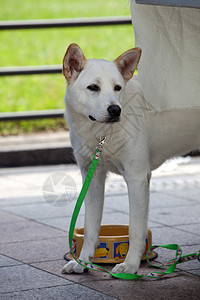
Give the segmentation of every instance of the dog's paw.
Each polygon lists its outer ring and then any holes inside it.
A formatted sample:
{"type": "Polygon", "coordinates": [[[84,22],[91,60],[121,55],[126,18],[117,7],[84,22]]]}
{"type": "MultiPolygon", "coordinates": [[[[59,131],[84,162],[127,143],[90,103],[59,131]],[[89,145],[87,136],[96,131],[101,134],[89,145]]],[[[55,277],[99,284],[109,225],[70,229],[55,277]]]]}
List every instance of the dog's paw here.
{"type": "Polygon", "coordinates": [[[119,264],[118,264],[113,268],[111,272],[115,274],[118,273],[127,273],[136,274],[139,268],[140,267],[138,267],[135,265],[128,264],[124,262],[119,264]]]}
{"type": "Polygon", "coordinates": [[[77,263],[75,260],[73,260],[69,262],[63,267],[62,271],[63,275],[65,273],[79,273],[79,274],[84,272],[85,268],[77,263]]]}

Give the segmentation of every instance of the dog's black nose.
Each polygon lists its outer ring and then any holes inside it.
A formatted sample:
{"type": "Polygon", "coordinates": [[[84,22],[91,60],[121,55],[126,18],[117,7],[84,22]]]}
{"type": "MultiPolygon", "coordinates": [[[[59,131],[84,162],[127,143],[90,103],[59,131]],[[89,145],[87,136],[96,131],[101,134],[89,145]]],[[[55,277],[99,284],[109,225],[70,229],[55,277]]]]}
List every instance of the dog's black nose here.
{"type": "Polygon", "coordinates": [[[121,109],[120,106],[116,105],[112,105],[107,108],[107,109],[111,117],[119,117],[121,113],[121,109]]]}

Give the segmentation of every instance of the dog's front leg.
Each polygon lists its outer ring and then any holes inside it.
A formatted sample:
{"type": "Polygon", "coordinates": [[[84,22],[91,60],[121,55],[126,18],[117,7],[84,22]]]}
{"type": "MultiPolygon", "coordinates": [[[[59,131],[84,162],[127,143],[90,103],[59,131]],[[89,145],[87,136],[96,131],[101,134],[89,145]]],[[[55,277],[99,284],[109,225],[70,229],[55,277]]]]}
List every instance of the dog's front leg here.
{"type": "Polygon", "coordinates": [[[129,249],[128,253],[124,262],[118,265],[116,265],[112,271],[114,273],[136,273],[138,270],[140,265],[140,261],[144,251],[145,247],[145,240],[147,232],[148,213],[149,201],[149,184],[150,176],[151,172],[146,171],[141,174],[129,175],[125,179],[127,183],[128,188],[129,200],[129,249]]]}
{"type": "MultiPolygon", "coordinates": [[[[85,214],[84,237],[84,243],[80,255],[80,259],[84,261],[89,262],[94,255],[95,249],[98,243],[99,233],[102,216],[104,199],[104,188],[105,184],[106,172],[101,170],[96,169],[96,170],[85,199],[85,214]]],[[[83,267],[73,260],[68,263],[64,267],[62,271],[64,273],[81,273],[84,271],[84,267],[83,267]]],[[[86,175],[84,171],[82,171],[82,176],[84,181],[86,175]]]]}

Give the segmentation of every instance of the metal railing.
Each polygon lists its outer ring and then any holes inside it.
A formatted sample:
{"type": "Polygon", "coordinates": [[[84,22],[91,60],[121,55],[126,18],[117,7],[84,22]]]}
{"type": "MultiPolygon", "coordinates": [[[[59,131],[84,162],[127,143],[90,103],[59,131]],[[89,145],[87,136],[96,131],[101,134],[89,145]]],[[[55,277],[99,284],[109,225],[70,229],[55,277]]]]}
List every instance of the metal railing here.
{"type": "Polygon", "coordinates": [[[22,120],[41,119],[46,119],[59,118],[63,118],[64,116],[64,109],[55,109],[53,110],[46,110],[28,111],[14,112],[10,112],[0,113],[0,121],[18,121],[22,120]]]}
{"type": "Polygon", "coordinates": [[[13,67],[15,68],[9,67],[4,67],[0,68],[0,76],[6,76],[25,75],[32,75],[51,74],[57,74],[62,72],[62,68],[61,65],[54,65],[50,66],[37,66],[13,67]]]}
{"type": "MultiPolygon", "coordinates": [[[[74,27],[103,26],[116,25],[131,25],[131,19],[128,15],[123,17],[111,17],[75,19],[36,20],[16,21],[0,21],[0,30],[14,30],[54,28],[69,27],[67,28],[74,27]]],[[[6,67],[0,68],[0,76],[9,76],[30,75],[53,74],[58,74],[62,72],[62,67],[59,65],[53,65],[51,66],[34,66],[20,67],[6,67]]],[[[18,112],[0,113],[0,121],[8,121],[25,120],[36,119],[55,118],[59,118],[63,117],[64,110],[60,109],[54,110],[31,111],[23,112],[18,112]]]]}
{"type": "Polygon", "coordinates": [[[0,30],[17,29],[33,29],[50,28],[71,27],[80,27],[97,26],[118,25],[124,25],[131,24],[131,18],[127,16],[123,16],[125,17],[109,17],[93,18],[71,19],[57,19],[36,20],[14,21],[0,21],[0,30]]]}

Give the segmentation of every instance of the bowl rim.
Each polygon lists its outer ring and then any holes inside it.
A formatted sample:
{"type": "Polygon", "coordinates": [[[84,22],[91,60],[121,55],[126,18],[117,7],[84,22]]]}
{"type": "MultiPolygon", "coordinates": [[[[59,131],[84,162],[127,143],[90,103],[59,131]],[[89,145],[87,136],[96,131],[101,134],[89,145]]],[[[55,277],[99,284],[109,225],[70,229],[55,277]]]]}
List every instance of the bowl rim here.
{"type": "MultiPolygon", "coordinates": [[[[129,238],[129,234],[125,234],[123,235],[99,235],[99,239],[111,239],[111,238],[113,239],[118,238],[116,239],[123,238],[121,239],[125,238],[129,238]]],[[[123,228],[123,227],[129,230],[129,225],[125,224],[119,224],[121,225],[113,224],[104,224],[102,226],[101,224],[100,230],[101,228],[105,228],[105,229],[109,227],[110,229],[111,227],[115,228],[116,231],[117,229],[118,228],[123,228]]],[[[76,228],[75,228],[73,236],[75,237],[84,238],[84,233],[80,233],[77,231],[82,230],[84,231],[84,227],[78,227],[76,228]]]]}

